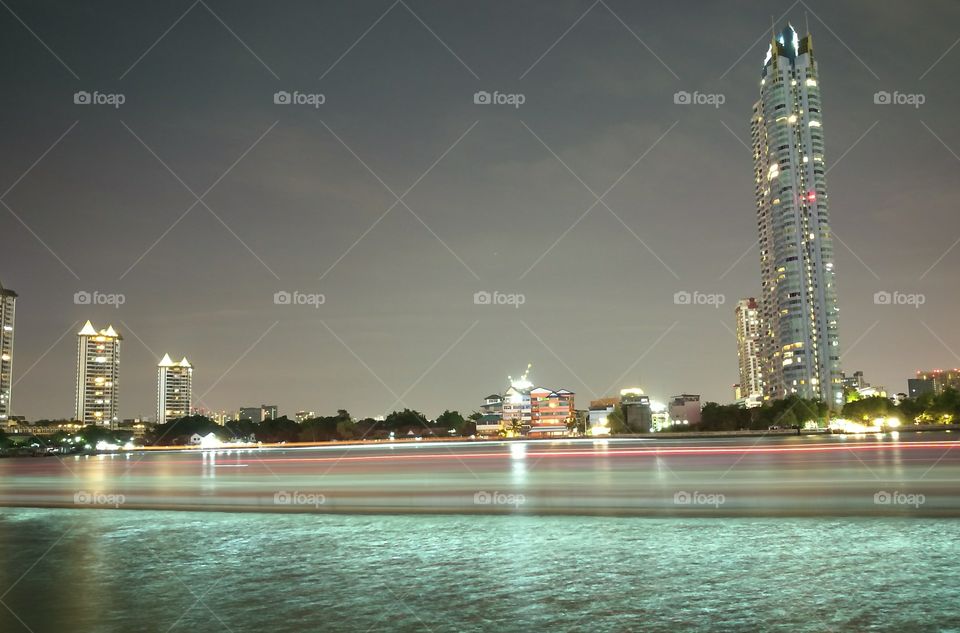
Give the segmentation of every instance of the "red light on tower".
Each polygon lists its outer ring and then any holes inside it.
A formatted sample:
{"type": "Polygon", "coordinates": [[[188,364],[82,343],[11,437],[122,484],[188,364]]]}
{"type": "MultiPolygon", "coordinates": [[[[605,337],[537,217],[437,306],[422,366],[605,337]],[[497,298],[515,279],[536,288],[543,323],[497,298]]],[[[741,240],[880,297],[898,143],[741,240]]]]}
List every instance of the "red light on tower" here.
{"type": "Polygon", "coordinates": [[[809,191],[807,195],[807,200],[810,202],[815,202],[816,200],[816,195],[815,191],[809,191]]]}

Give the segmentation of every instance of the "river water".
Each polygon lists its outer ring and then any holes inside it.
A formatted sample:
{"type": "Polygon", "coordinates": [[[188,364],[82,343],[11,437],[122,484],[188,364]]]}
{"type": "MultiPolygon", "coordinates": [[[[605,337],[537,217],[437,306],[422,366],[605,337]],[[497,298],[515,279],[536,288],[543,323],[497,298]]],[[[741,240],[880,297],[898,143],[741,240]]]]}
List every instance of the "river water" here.
{"type": "Polygon", "coordinates": [[[551,516],[287,514],[94,509],[1,509],[0,632],[260,631],[526,631],[960,631],[960,536],[956,520],[929,518],[751,518],[551,516]]]}

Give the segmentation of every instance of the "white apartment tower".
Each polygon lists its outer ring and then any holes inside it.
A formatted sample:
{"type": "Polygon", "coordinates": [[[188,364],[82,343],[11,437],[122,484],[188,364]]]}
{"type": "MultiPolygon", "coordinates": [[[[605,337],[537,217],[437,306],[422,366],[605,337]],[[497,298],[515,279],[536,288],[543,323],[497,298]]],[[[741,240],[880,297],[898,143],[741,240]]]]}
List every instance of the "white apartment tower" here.
{"type": "Polygon", "coordinates": [[[179,362],[175,362],[170,358],[169,354],[165,354],[158,364],[157,405],[157,414],[156,420],[159,425],[191,414],[192,384],[193,367],[185,357],[179,362]]]}
{"type": "Polygon", "coordinates": [[[12,374],[13,352],[15,309],[17,294],[13,291],[4,287],[0,283],[0,421],[7,420],[11,414],[12,392],[12,374]]]}
{"type": "Polygon", "coordinates": [[[751,406],[758,404],[762,401],[763,385],[760,350],[760,336],[761,330],[759,308],[754,297],[738,300],[735,310],[737,347],[739,371],[739,388],[743,399],[751,406]]]}
{"type": "Polygon", "coordinates": [[[82,423],[109,426],[114,426],[119,422],[118,405],[119,377],[119,356],[122,337],[111,327],[97,331],[88,319],[78,335],[78,347],[75,418],[82,423]]]}
{"type": "Polygon", "coordinates": [[[833,408],[842,405],[843,396],[839,363],[838,318],[832,239],[829,222],[818,67],[813,55],[811,35],[801,38],[789,24],[773,37],[761,73],[760,100],[754,105],[751,126],[762,282],[760,309],[764,399],[781,398],[794,394],[804,397],[821,399],[833,408]]]}

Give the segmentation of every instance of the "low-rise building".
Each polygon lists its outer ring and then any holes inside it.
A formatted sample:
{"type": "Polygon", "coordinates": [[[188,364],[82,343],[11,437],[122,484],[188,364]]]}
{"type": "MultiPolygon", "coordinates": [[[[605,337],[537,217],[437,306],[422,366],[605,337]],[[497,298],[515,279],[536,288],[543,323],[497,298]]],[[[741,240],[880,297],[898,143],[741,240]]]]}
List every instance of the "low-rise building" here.
{"type": "Polygon", "coordinates": [[[568,421],[575,418],[574,392],[564,389],[555,390],[541,387],[535,387],[528,377],[530,366],[519,379],[514,380],[509,377],[510,385],[503,394],[492,394],[486,397],[484,403],[479,409],[483,416],[477,423],[477,434],[503,433],[508,435],[553,436],[566,435],[568,431],[568,421]]]}
{"type": "Polygon", "coordinates": [[[675,422],[685,422],[691,425],[699,424],[701,421],[701,406],[699,394],[680,394],[672,398],[668,405],[669,416],[671,421],[675,422]]]}

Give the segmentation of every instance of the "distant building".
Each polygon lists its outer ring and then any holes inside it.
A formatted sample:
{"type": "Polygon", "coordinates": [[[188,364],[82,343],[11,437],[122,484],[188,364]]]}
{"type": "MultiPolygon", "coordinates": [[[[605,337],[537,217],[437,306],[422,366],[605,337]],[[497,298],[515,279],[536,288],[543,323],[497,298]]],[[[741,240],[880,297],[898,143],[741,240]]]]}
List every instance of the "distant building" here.
{"type": "Polygon", "coordinates": [[[699,424],[701,421],[701,414],[700,395],[694,394],[682,394],[673,397],[668,405],[669,416],[672,421],[677,422],[681,422],[685,421],[691,425],[699,424]]]}
{"type": "Polygon", "coordinates": [[[476,420],[476,435],[491,436],[497,435],[504,430],[500,413],[489,413],[482,414],[480,418],[476,420]]]}
{"type": "Polygon", "coordinates": [[[619,396],[599,398],[591,401],[587,413],[587,419],[589,424],[588,433],[595,435],[610,432],[608,417],[619,409],[622,416],[624,424],[629,432],[649,432],[654,426],[654,414],[652,410],[653,404],[648,396],[639,388],[627,388],[621,390],[619,396]]]}
{"type": "Polygon", "coordinates": [[[161,424],[190,415],[191,411],[193,367],[185,357],[179,362],[172,361],[169,354],[165,354],[158,365],[157,404],[157,423],[161,424]]]}
{"type": "Polygon", "coordinates": [[[859,398],[875,397],[877,396],[886,397],[886,391],[884,387],[878,386],[873,386],[865,380],[863,371],[857,370],[850,377],[842,373],[842,381],[843,387],[846,392],[855,392],[859,398]]]}
{"type": "Polygon", "coordinates": [[[622,409],[625,423],[629,430],[636,432],[649,432],[652,427],[652,418],[651,403],[649,398],[640,388],[630,388],[621,390],[620,395],[620,405],[622,409]]]}
{"type": "Polygon", "coordinates": [[[933,394],[935,393],[933,380],[924,378],[912,378],[907,380],[908,386],[908,396],[911,398],[916,398],[925,394],[933,394]]]}
{"type": "Polygon", "coordinates": [[[110,325],[105,329],[97,331],[88,319],[78,335],[78,346],[75,419],[83,423],[110,426],[115,426],[119,421],[119,357],[122,338],[110,325]]]}
{"type": "Polygon", "coordinates": [[[0,421],[6,420],[11,416],[12,398],[12,375],[13,353],[15,308],[17,293],[0,285],[0,421]]]}
{"type": "Polygon", "coordinates": [[[934,394],[941,394],[944,390],[949,388],[957,390],[960,390],[960,369],[943,370],[937,369],[929,371],[918,371],[916,375],[917,379],[925,380],[929,380],[932,384],[934,394]]]}
{"type": "Polygon", "coordinates": [[[224,410],[220,410],[222,411],[211,412],[211,419],[220,426],[224,426],[228,422],[237,419],[237,416],[235,412],[228,412],[224,410]]]}
{"type": "Polygon", "coordinates": [[[737,401],[743,401],[747,407],[758,406],[762,403],[763,385],[763,376],[760,352],[761,338],[761,326],[759,308],[754,297],[738,300],[735,310],[737,347],[739,377],[737,401]]]}
{"type": "Polygon", "coordinates": [[[271,405],[261,404],[261,420],[274,419],[278,417],[278,405],[271,405]]]}
{"type": "Polygon", "coordinates": [[[567,422],[575,416],[574,393],[564,389],[554,390],[538,387],[531,390],[529,394],[531,414],[530,435],[564,435],[568,433],[567,422]]]}
{"type": "Polygon", "coordinates": [[[588,433],[593,434],[605,434],[609,433],[608,417],[614,412],[617,405],[611,403],[609,404],[602,401],[592,401],[588,410],[588,425],[589,423],[588,433]]]}
{"type": "Polygon", "coordinates": [[[315,418],[316,416],[315,412],[311,411],[299,411],[295,413],[295,419],[298,423],[302,423],[307,420],[315,418]]]}
{"type": "Polygon", "coordinates": [[[237,419],[241,421],[245,419],[255,423],[259,423],[263,421],[262,414],[262,407],[241,407],[239,410],[237,419]]]}
{"type": "Polygon", "coordinates": [[[485,414],[494,414],[501,415],[503,408],[503,396],[498,394],[491,394],[486,397],[483,405],[480,406],[480,413],[485,414]]]}
{"type": "Polygon", "coordinates": [[[857,370],[851,376],[847,376],[844,372],[842,375],[842,384],[845,389],[856,390],[868,385],[865,380],[863,371],[857,370]]]}

